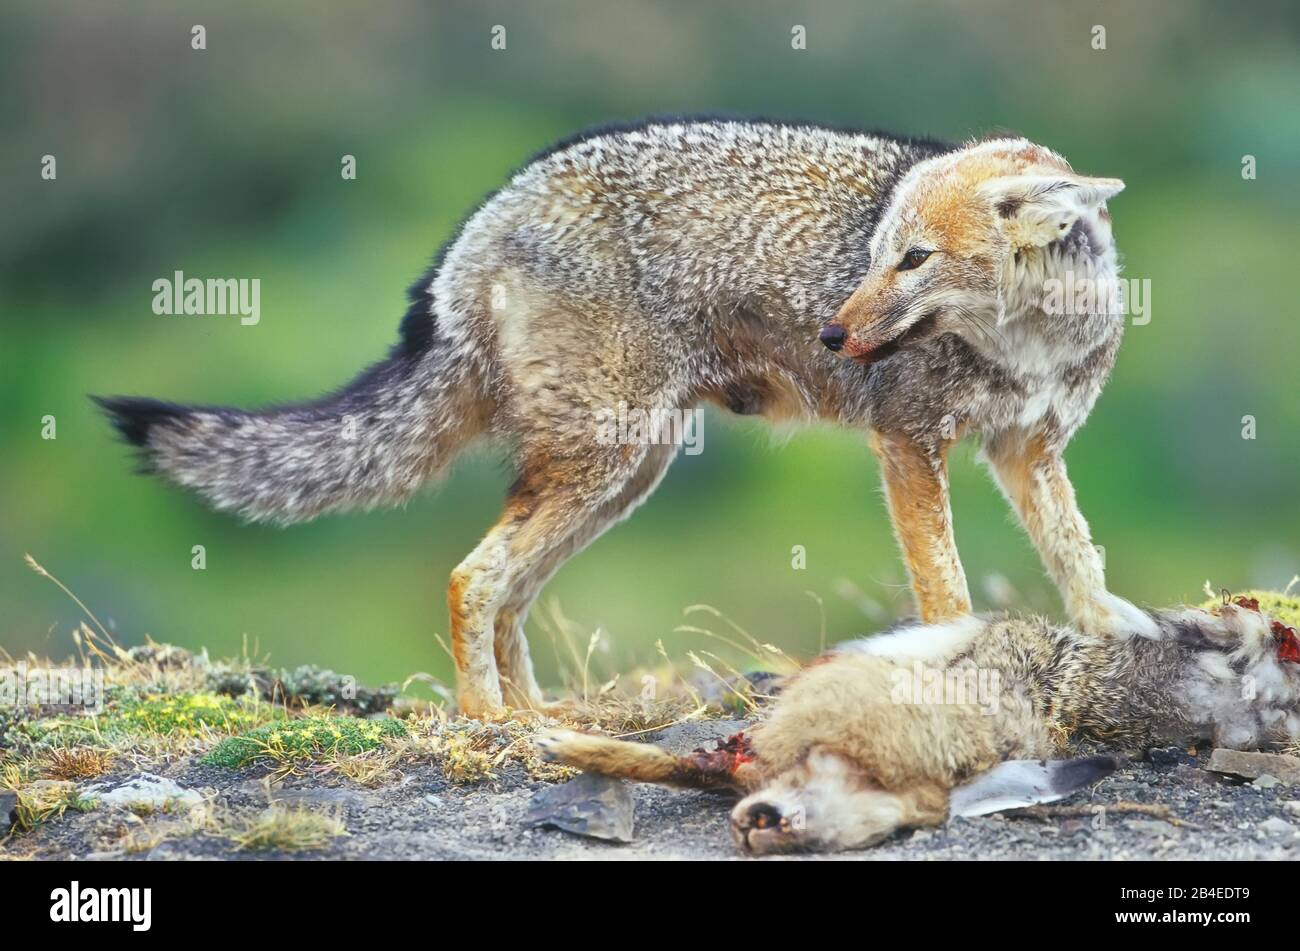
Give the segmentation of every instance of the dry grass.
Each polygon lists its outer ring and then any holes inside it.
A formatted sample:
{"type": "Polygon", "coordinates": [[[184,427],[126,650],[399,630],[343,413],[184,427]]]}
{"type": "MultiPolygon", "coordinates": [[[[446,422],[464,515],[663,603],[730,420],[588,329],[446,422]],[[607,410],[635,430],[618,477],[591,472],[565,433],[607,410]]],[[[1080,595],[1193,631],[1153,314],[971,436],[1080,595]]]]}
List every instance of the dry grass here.
{"type": "Polygon", "coordinates": [[[219,826],[214,819],[209,804],[195,806],[181,813],[163,811],[144,815],[137,813],[124,815],[99,837],[97,851],[128,855],[146,853],[166,842],[188,838],[197,834],[219,832],[219,826]]]}
{"type": "MultiPolygon", "coordinates": [[[[600,628],[589,634],[564,614],[557,601],[551,600],[534,613],[536,624],[551,642],[564,689],[572,697],[576,718],[604,716],[607,709],[628,711],[627,698],[653,706],[661,699],[681,705],[687,697],[699,708],[706,709],[712,705],[745,707],[747,699],[733,682],[746,680],[731,660],[708,651],[688,652],[691,667],[703,673],[693,681],[669,655],[661,640],[656,642],[657,665],[618,671],[608,636],[600,628]],[[719,699],[705,699],[703,686],[721,687],[719,699]],[[624,701],[608,705],[607,699],[621,696],[624,701]]],[[[687,607],[682,614],[698,623],[679,625],[674,632],[696,635],[713,642],[750,668],[786,675],[795,672],[801,665],[776,646],[758,639],[715,607],[701,604],[687,607]]],[[[651,728],[654,724],[645,722],[636,725],[624,723],[630,730],[651,728]]]]}
{"type": "Polygon", "coordinates": [[[64,781],[42,780],[17,787],[9,785],[7,775],[3,784],[17,792],[14,830],[21,834],[28,833],[42,824],[62,816],[69,810],[87,811],[93,807],[93,803],[84,800],[79,796],[74,783],[64,781]]]}
{"type": "MultiPolygon", "coordinates": [[[[103,669],[106,687],[130,687],[153,686],[163,693],[178,693],[204,691],[207,684],[207,670],[195,663],[188,653],[171,645],[157,643],[146,635],[143,646],[130,651],[120,646],[97,617],[74,592],[27,553],[24,559],[29,568],[58,587],[86,616],[72,632],[77,666],[103,669]]],[[[227,675],[248,674],[267,665],[267,657],[258,655],[258,647],[245,639],[241,655],[221,661],[227,675]]],[[[25,658],[34,666],[54,666],[49,659],[30,654],[25,658]]],[[[0,661],[11,662],[16,659],[0,648],[0,661]]]]}
{"type": "Polygon", "coordinates": [[[496,778],[497,772],[505,763],[518,763],[533,779],[554,781],[572,776],[572,771],[541,761],[531,740],[538,730],[557,721],[538,717],[524,719],[504,718],[492,721],[481,720],[451,719],[441,712],[407,721],[408,736],[389,742],[388,750],[393,766],[422,762],[438,765],[449,780],[458,784],[471,784],[496,778]]]}
{"type": "Polygon", "coordinates": [[[42,752],[35,760],[36,768],[44,778],[58,780],[77,781],[95,778],[107,772],[113,761],[115,754],[110,750],[87,747],[74,747],[70,748],[55,748],[42,752]]]}
{"type": "MultiPolygon", "coordinates": [[[[568,769],[541,762],[531,741],[537,730],[559,726],[630,737],[700,718],[754,714],[762,700],[737,665],[785,674],[799,666],[777,647],[759,640],[713,607],[695,604],[684,612],[691,622],[676,629],[706,642],[676,662],[658,641],[653,665],[620,672],[610,639],[604,632],[582,630],[554,601],[536,613],[537,624],[553,644],[568,700],[544,714],[521,712],[494,721],[453,717],[447,689],[430,676],[418,674],[406,682],[423,681],[444,701],[402,703],[400,721],[371,721],[331,716],[329,710],[276,708],[266,716],[226,710],[216,723],[206,710],[231,699],[209,695],[208,661],[151,641],[144,649],[123,650],[89,608],[57,578],[28,555],[28,566],[62,590],[86,616],[73,635],[79,663],[102,670],[107,687],[127,688],[129,701],[115,701],[103,717],[48,718],[39,722],[41,750],[24,766],[33,778],[81,780],[102,774],[116,760],[146,769],[158,762],[204,753],[220,765],[241,766],[255,760],[272,769],[275,779],[291,774],[335,774],[369,789],[400,780],[403,766],[421,762],[434,763],[455,783],[492,781],[506,765],[519,765],[534,780],[563,780],[573,775],[568,769]],[[366,742],[298,742],[304,732],[322,724],[342,733],[366,731],[366,742]],[[134,733],[114,727],[125,707],[131,707],[134,733]],[[405,737],[379,730],[378,723],[409,730],[405,737]]],[[[251,671],[257,663],[246,646],[242,658],[223,664],[223,669],[251,671]]]]}
{"type": "Polygon", "coordinates": [[[336,752],[312,768],[311,773],[319,775],[337,774],[364,788],[377,788],[399,781],[402,776],[398,768],[401,762],[401,756],[395,749],[387,748],[354,754],[336,752]]]}
{"type": "Polygon", "coordinates": [[[274,805],[257,815],[231,820],[219,833],[230,840],[237,850],[278,851],[298,852],[323,848],[335,838],[347,835],[346,827],[337,815],[300,808],[274,805]]]}

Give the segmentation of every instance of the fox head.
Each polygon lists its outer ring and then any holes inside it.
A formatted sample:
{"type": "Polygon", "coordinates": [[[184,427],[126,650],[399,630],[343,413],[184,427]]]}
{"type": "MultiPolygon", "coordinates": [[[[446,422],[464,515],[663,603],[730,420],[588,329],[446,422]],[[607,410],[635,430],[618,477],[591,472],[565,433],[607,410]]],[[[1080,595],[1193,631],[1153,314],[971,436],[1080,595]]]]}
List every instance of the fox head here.
{"type": "Polygon", "coordinates": [[[1123,189],[1124,182],[1111,178],[1077,176],[1061,156],[1025,140],[1003,140],[977,144],[918,163],[900,182],[870,241],[870,263],[866,277],[820,336],[827,347],[864,364],[875,362],[913,341],[947,331],[982,336],[1007,313],[1008,302],[1042,299],[1043,257],[1067,244],[1090,257],[1113,253],[1105,201],[1123,189]]]}

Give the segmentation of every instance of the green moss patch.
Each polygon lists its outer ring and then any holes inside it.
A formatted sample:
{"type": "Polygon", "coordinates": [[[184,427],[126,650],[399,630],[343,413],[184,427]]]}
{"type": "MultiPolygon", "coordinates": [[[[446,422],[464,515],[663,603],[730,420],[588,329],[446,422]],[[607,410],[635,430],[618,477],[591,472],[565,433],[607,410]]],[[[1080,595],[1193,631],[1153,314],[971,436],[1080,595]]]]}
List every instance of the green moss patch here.
{"type": "Polygon", "coordinates": [[[315,716],[265,725],[221,742],[202,761],[207,764],[231,768],[238,768],[257,763],[281,765],[316,759],[333,754],[356,754],[381,748],[385,739],[406,737],[409,733],[402,722],[392,719],[366,720],[336,716],[315,716]]]}
{"type": "MultiPolygon", "coordinates": [[[[1235,592],[1232,596],[1258,600],[1261,611],[1280,621],[1290,627],[1300,628],[1300,597],[1290,596],[1275,592],[1259,590],[1252,590],[1243,592],[1235,592]]],[[[1202,609],[1211,610],[1222,604],[1222,598],[1216,598],[1199,605],[1202,609]]]]}
{"type": "Polygon", "coordinates": [[[196,738],[215,733],[239,733],[281,718],[283,714],[271,705],[262,703],[249,704],[229,697],[200,692],[169,695],[126,696],[110,702],[101,713],[93,715],[45,717],[21,724],[17,728],[35,745],[47,747],[106,746],[125,740],[154,737],[196,738]]]}

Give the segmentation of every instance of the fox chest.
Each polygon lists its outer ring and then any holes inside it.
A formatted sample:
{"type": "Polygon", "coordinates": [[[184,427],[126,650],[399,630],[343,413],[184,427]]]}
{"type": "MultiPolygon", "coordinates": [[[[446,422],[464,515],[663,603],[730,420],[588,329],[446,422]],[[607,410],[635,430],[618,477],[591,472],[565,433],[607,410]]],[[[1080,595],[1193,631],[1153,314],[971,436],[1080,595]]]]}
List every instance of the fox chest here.
{"type": "Polygon", "coordinates": [[[976,383],[964,389],[967,403],[962,414],[974,428],[987,432],[1011,429],[1034,430],[1048,424],[1068,435],[1085,423],[1113,366],[1119,340],[1119,328],[1107,322],[1088,326],[1042,326],[1009,324],[994,345],[979,349],[972,370],[976,383]]]}
{"type": "Polygon", "coordinates": [[[1086,420],[1112,367],[1120,332],[1106,328],[1048,327],[1056,333],[1006,325],[995,341],[972,342],[949,332],[871,367],[864,394],[864,420],[876,430],[900,432],[931,442],[945,442],[964,430],[988,436],[1006,431],[1049,428],[1067,438],[1086,420]]]}

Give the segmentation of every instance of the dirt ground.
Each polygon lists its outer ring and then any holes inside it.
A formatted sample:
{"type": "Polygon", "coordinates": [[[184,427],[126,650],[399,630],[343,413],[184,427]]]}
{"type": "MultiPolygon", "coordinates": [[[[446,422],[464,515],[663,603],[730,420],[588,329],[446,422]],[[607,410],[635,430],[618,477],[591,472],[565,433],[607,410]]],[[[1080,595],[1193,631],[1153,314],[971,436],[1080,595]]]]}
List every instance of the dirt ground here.
{"type": "MultiPolygon", "coordinates": [[[[664,859],[740,859],[728,835],[726,796],[633,786],[634,840],[620,845],[527,824],[530,800],[549,784],[530,779],[521,765],[508,762],[493,779],[470,785],[453,784],[433,765],[404,769],[396,780],[378,788],[364,788],[337,777],[292,777],[268,789],[264,769],[231,770],[182,759],[152,771],[204,796],[208,808],[230,815],[251,815],[267,809],[270,800],[335,816],[347,831],[318,848],[297,852],[240,850],[224,835],[184,828],[182,818],[164,814],[136,816],[121,808],[103,806],[86,812],[71,810],[1,847],[13,857],[160,860],[191,859],[664,859]],[[135,827],[139,844],[130,851],[121,849],[122,829],[135,827]]],[[[1058,805],[1082,807],[1080,816],[1010,814],[954,821],[943,827],[906,833],[874,849],[840,856],[853,859],[1300,859],[1300,788],[1268,782],[1236,782],[1201,769],[1202,760],[1178,751],[1159,751],[1148,761],[1130,764],[1087,792],[1058,805]],[[1164,806],[1165,817],[1125,811],[1134,803],[1164,806]]],[[[740,721],[712,720],[677,725],[646,737],[680,752],[707,745],[746,726],[740,721]]],[[[108,784],[130,778],[132,770],[118,770],[95,781],[108,784]]]]}

